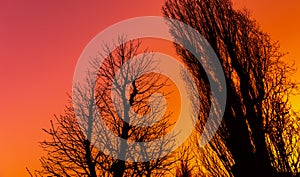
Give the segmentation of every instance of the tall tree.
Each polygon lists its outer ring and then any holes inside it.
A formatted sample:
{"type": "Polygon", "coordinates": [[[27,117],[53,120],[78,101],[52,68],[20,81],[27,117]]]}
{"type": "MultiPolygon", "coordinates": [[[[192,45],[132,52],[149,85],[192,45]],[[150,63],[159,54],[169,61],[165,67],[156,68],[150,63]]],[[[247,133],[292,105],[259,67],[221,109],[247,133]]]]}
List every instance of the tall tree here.
{"type": "MultiPolygon", "coordinates": [[[[288,102],[289,95],[298,86],[288,78],[293,68],[285,63],[282,58],[283,54],[279,52],[279,47],[277,43],[272,41],[269,35],[261,30],[256,22],[249,15],[246,11],[234,9],[231,0],[167,0],[163,8],[165,16],[184,22],[192,27],[205,37],[215,51],[224,70],[227,88],[227,105],[222,124],[217,134],[205,150],[201,149],[198,153],[202,153],[204,159],[202,165],[206,168],[205,172],[214,176],[255,176],[259,177],[268,176],[275,176],[282,172],[296,172],[291,170],[291,162],[288,158],[286,153],[288,146],[292,146],[285,139],[284,131],[292,116],[288,102]]],[[[177,51],[198,81],[198,91],[204,97],[200,107],[207,112],[202,112],[199,117],[200,123],[198,129],[200,133],[207,117],[210,104],[210,90],[206,88],[209,84],[205,75],[214,73],[206,73],[193,55],[188,51],[176,45],[177,51]]],[[[183,41],[196,48],[201,48],[201,41],[197,41],[191,33],[179,25],[174,25],[171,32],[175,39],[183,41]]],[[[288,134],[293,138],[296,134],[288,134]]]]}

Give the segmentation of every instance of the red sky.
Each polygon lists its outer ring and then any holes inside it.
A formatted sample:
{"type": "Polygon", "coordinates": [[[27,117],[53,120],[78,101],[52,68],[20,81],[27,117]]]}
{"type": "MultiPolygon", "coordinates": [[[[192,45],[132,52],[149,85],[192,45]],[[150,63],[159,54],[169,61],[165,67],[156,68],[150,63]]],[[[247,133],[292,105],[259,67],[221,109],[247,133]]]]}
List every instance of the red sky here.
{"type": "MultiPolygon", "coordinates": [[[[27,1],[15,0],[0,0],[0,7],[0,125],[0,177],[26,176],[26,166],[32,169],[38,168],[38,159],[42,154],[37,142],[44,139],[44,135],[41,129],[49,127],[49,122],[53,115],[61,113],[67,101],[66,93],[71,91],[71,85],[74,68],[80,54],[87,43],[98,33],[110,25],[127,18],[149,15],[160,15],[163,0],[144,1],[140,0],[121,1],[113,0],[107,1],[101,0],[88,2],[81,0],[76,2],[71,0],[59,1],[43,1],[31,0],[27,1]]],[[[236,0],[238,5],[248,7],[263,29],[271,34],[273,38],[281,41],[283,51],[289,51],[288,61],[295,60],[300,67],[300,34],[300,1],[296,0],[277,1],[267,0],[236,0]]],[[[300,102],[294,100],[295,107],[300,108],[300,102]]],[[[295,78],[300,78],[300,71],[295,78]]]]}

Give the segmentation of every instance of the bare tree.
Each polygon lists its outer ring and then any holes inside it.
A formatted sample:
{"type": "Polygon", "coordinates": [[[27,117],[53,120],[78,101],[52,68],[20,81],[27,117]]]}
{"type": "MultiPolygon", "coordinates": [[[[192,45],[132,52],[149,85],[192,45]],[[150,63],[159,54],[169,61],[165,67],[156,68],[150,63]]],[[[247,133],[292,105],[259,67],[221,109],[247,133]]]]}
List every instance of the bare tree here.
{"type": "MultiPolygon", "coordinates": [[[[227,105],[222,125],[215,137],[204,150],[200,148],[198,154],[201,154],[202,165],[206,174],[213,176],[276,176],[283,172],[297,173],[294,169],[295,154],[300,152],[291,152],[289,147],[294,147],[293,139],[297,138],[293,122],[297,122],[298,116],[293,115],[288,101],[289,95],[298,87],[289,77],[293,68],[285,63],[282,58],[284,54],[280,53],[278,43],[272,41],[269,35],[263,32],[255,21],[249,16],[248,12],[234,9],[231,0],[167,0],[163,9],[165,16],[184,22],[191,26],[206,38],[216,53],[224,70],[227,88],[227,105]]],[[[209,84],[205,74],[213,75],[215,73],[205,73],[200,64],[192,54],[179,46],[175,45],[183,60],[198,81],[198,91],[205,101],[200,104],[201,110],[208,110],[200,113],[198,129],[200,134],[205,123],[211,101],[210,91],[207,87],[209,84]]],[[[177,40],[182,41],[197,49],[201,47],[201,41],[195,38],[191,32],[179,25],[173,24],[172,34],[177,40]]],[[[198,55],[203,55],[199,49],[198,55]]]]}
{"type": "Polygon", "coordinates": [[[135,173],[141,176],[144,175],[148,176],[156,174],[163,174],[163,170],[167,170],[172,162],[167,160],[167,157],[157,158],[151,159],[158,156],[171,148],[173,135],[164,136],[172,124],[169,120],[171,113],[163,113],[165,108],[164,97],[170,93],[162,90],[167,88],[167,79],[162,78],[161,75],[152,72],[157,65],[148,51],[142,51],[142,54],[137,58],[130,60],[138,54],[141,43],[140,41],[133,41],[123,44],[125,40],[124,37],[120,37],[118,42],[119,46],[115,51],[111,51],[107,45],[104,56],[108,56],[99,71],[97,83],[97,91],[100,95],[97,100],[98,106],[103,119],[114,133],[126,141],[109,142],[111,143],[106,145],[107,141],[103,141],[103,146],[112,151],[116,151],[120,157],[113,162],[112,169],[114,176],[120,176],[135,173]],[[154,143],[148,147],[143,147],[143,143],[133,145],[129,145],[127,140],[138,142],[146,142],[149,144],[153,140],[158,138],[164,138],[161,144],[154,143]],[[144,162],[134,162],[136,157],[144,162]],[[123,159],[127,159],[135,163],[127,162],[123,159]],[[135,154],[133,149],[139,149],[135,154]],[[159,92],[161,95],[154,95],[159,92]],[[110,98],[112,94],[114,98],[110,98]],[[116,109],[112,109],[113,105],[116,109]]]}
{"type": "Polygon", "coordinates": [[[116,50],[112,50],[108,45],[104,45],[104,52],[90,62],[90,67],[95,67],[97,72],[92,72],[95,70],[89,70],[84,82],[76,84],[73,91],[73,95],[70,99],[74,105],[66,107],[65,114],[55,118],[55,123],[51,122],[51,128],[44,131],[49,135],[51,139],[41,142],[41,146],[48,154],[41,158],[42,170],[36,171],[37,175],[68,176],[86,176],[90,177],[103,176],[162,176],[167,173],[173,168],[172,165],[176,160],[170,152],[175,135],[167,133],[170,128],[173,124],[170,120],[171,112],[167,112],[165,108],[166,104],[165,96],[171,93],[170,89],[168,86],[169,80],[156,73],[151,72],[157,66],[151,53],[146,50],[141,50],[141,41],[137,40],[126,42],[126,37],[120,37],[118,43],[114,45],[116,50]],[[160,141],[153,141],[156,139],[160,139],[160,141]],[[141,51],[144,54],[138,55],[141,51]],[[143,142],[148,144],[144,146],[143,142]],[[99,63],[103,61],[101,65],[99,63]]]}
{"type": "Polygon", "coordinates": [[[70,106],[66,108],[65,114],[55,118],[55,125],[51,120],[51,127],[49,130],[43,129],[49,136],[50,134],[51,139],[40,142],[41,146],[47,154],[47,155],[40,158],[42,170],[36,172],[41,176],[45,175],[58,176],[87,176],[91,177],[102,176],[106,176],[103,170],[99,165],[105,156],[98,149],[94,147],[86,137],[82,130],[77,122],[74,112],[73,108],[70,106]]]}

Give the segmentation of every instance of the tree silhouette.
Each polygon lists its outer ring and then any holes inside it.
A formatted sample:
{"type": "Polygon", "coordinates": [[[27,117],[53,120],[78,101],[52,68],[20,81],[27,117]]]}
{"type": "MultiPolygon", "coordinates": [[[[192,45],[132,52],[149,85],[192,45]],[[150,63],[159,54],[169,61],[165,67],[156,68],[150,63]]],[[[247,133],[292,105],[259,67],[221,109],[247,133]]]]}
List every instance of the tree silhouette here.
{"type": "MultiPolygon", "coordinates": [[[[171,93],[168,79],[161,75],[151,72],[156,68],[156,63],[151,53],[141,47],[141,41],[137,40],[125,42],[126,37],[120,37],[116,44],[103,46],[103,52],[90,61],[91,70],[87,70],[87,77],[84,83],[76,84],[70,101],[74,105],[67,106],[64,114],[55,118],[49,130],[43,129],[51,138],[40,143],[47,154],[40,159],[42,170],[36,171],[36,175],[45,176],[86,176],[90,177],[105,176],[163,176],[170,174],[177,176],[213,176],[260,177],[297,176],[300,171],[300,148],[298,143],[300,126],[300,118],[298,113],[292,109],[289,96],[297,93],[298,86],[290,77],[294,72],[294,66],[286,63],[283,58],[285,54],[280,52],[278,43],[273,41],[269,35],[261,30],[255,20],[251,18],[247,11],[235,9],[230,0],[166,0],[163,10],[164,16],[187,23],[205,37],[214,50],[222,66],[226,80],[227,92],[227,103],[222,123],[213,139],[203,148],[198,138],[203,134],[210,112],[212,103],[216,103],[214,111],[216,116],[220,114],[218,100],[212,97],[211,83],[208,78],[213,78],[217,84],[219,75],[213,72],[216,65],[211,60],[206,60],[202,65],[191,52],[179,45],[174,44],[177,52],[195,80],[197,88],[190,86],[192,82],[185,72],[181,73],[187,84],[191,100],[200,99],[199,104],[195,104],[195,115],[199,115],[196,121],[196,131],[178,152],[178,156],[174,153],[170,153],[176,135],[168,133],[173,124],[170,120],[172,114],[165,109],[166,102],[165,98],[171,93]]],[[[202,43],[206,42],[198,38],[196,34],[175,21],[169,21],[171,28],[170,32],[177,41],[193,49],[197,55],[201,57],[210,58],[210,53],[205,53],[202,43]]],[[[216,127],[218,123],[212,121],[210,127],[216,127]]],[[[209,132],[203,136],[209,136],[209,132]]]]}
{"type": "Polygon", "coordinates": [[[117,151],[119,158],[114,161],[111,169],[113,172],[114,176],[130,175],[133,172],[141,176],[143,175],[148,176],[156,174],[163,175],[164,172],[174,161],[167,161],[167,157],[150,160],[147,159],[158,156],[171,148],[174,135],[163,136],[172,124],[169,120],[170,113],[163,114],[165,106],[164,97],[170,93],[161,91],[168,88],[168,81],[158,74],[152,72],[156,66],[151,55],[146,51],[138,51],[141,44],[139,41],[132,41],[126,44],[122,44],[125,40],[124,37],[119,37],[119,47],[114,51],[110,51],[109,46],[106,47],[105,52],[107,57],[99,71],[97,84],[98,82],[97,90],[98,94],[97,101],[102,118],[114,133],[119,137],[136,142],[146,142],[151,143],[151,139],[164,138],[161,144],[154,143],[148,147],[144,147],[139,145],[130,147],[127,141],[122,141],[112,142],[108,139],[104,141],[98,141],[108,150],[113,151],[117,151]],[[129,163],[124,161],[125,158],[133,161],[136,156],[144,162],[129,163]],[[140,52],[144,53],[136,60],[129,60],[140,52]],[[141,150],[135,154],[131,154],[134,150],[131,148],[137,148],[141,150]],[[112,91],[115,93],[113,98],[111,98],[112,91]],[[125,94],[130,86],[128,95],[125,94]],[[154,95],[159,92],[162,95],[154,95]],[[141,114],[146,117],[140,118],[141,114]],[[111,109],[114,106],[117,110],[111,109]],[[160,172],[155,172],[158,168],[160,172]],[[133,110],[136,114],[132,113],[133,110]]]}
{"type": "Polygon", "coordinates": [[[75,85],[72,96],[70,99],[73,105],[66,107],[65,114],[55,118],[55,123],[51,122],[51,128],[44,131],[49,135],[51,139],[41,142],[41,147],[48,153],[40,159],[43,170],[36,171],[36,175],[69,176],[86,176],[90,177],[105,176],[162,176],[172,169],[172,164],[177,161],[172,158],[172,153],[160,156],[165,152],[169,152],[173,144],[173,139],[176,135],[166,134],[172,125],[170,120],[171,112],[166,111],[165,107],[166,101],[164,97],[171,93],[168,79],[163,77],[159,74],[151,72],[156,65],[151,54],[146,50],[141,50],[141,41],[137,40],[126,42],[126,38],[121,36],[115,45],[116,49],[112,51],[109,45],[104,45],[104,52],[90,62],[90,67],[97,67],[96,73],[89,70],[84,83],[79,83],[75,85]],[[143,146],[143,143],[134,145],[130,142],[147,142],[149,146],[143,146]],[[162,140],[158,142],[152,141],[158,138],[162,140]],[[123,138],[123,140],[114,138],[115,136],[123,138]],[[135,56],[136,60],[132,60],[135,56]],[[100,65],[100,61],[104,62],[100,65]]]}
{"type": "MultiPolygon", "coordinates": [[[[293,157],[300,153],[289,148],[296,146],[294,139],[298,136],[294,128],[299,126],[299,118],[292,113],[289,103],[289,95],[294,92],[297,86],[288,76],[293,72],[293,67],[286,64],[282,58],[284,54],[280,53],[278,43],[272,41],[269,35],[262,31],[254,20],[249,16],[248,12],[234,9],[231,0],[167,0],[163,8],[164,16],[184,22],[192,27],[205,37],[215,51],[224,70],[227,88],[227,105],[222,124],[216,136],[205,149],[197,148],[195,153],[201,162],[201,168],[205,167],[205,174],[211,176],[262,176],[276,176],[284,172],[292,174],[297,173],[294,163],[300,157],[293,157]]],[[[211,102],[209,84],[205,74],[213,75],[215,73],[205,73],[202,67],[196,59],[190,52],[178,45],[175,45],[178,53],[198,81],[198,91],[203,98],[200,106],[202,111],[199,118],[198,132],[201,133],[206,120],[211,102]]],[[[177,24],[172,24],[173,29],[170,31],[176,40],[182,41],[195,48],[201,48],[201,41],[195,38],[192,32],[177,24]]],[[[202,56],[201,49],[198,54],[202,56]]]]}

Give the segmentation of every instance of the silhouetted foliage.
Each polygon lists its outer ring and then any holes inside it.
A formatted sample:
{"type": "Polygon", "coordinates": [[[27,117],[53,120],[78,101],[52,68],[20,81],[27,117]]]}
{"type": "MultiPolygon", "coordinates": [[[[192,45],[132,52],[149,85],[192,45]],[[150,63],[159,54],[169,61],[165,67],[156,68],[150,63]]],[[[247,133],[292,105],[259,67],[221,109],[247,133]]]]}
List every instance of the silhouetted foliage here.
{"type": "MultiPolygon", "coordinates": [[[[227,105],[222,124],[217,134],[207,147],[198,149],[195,153],[202,162],[200,166],[207,176],[257,176],[277,176],[282,172],[286,172],[296,174],[300,169],[294,165],[299,166],[299,148],[292,151],[291,147],[297,146],[296,141],[299,124],[299,117],[291,111],[291,107],[289,103],[289,96],[297,89],[297,85],[288,77],[293,71],[293,66],[286,64],[282,58],[285,55],[279,52],[279,46],[277,42],[273,42],[268,34],[263,32],[246,11],[234,9],[231,0],[167,0],[163,8],[164,16],[181,21],[191,26],[206,38],[216,53],[223,67],[227,86],[227,105]]],[[[210,101],[210,91],[207,87],[208,82],[203,68],[192,54],[181,46],[175,45],[178,53],[198,81],[198,91],[202,97],[201,110],[209,111],[210,101]]],[[[175,24],[171,32],[175,39],[186,42],[190,47],[201,48],[201,42],[194,38],[193,34],[181,26],[175,24]]],[[[199,119],[200,123],[198,129],[200,134],[205,123],[208,112],[201,112],[199,119]]]]}

